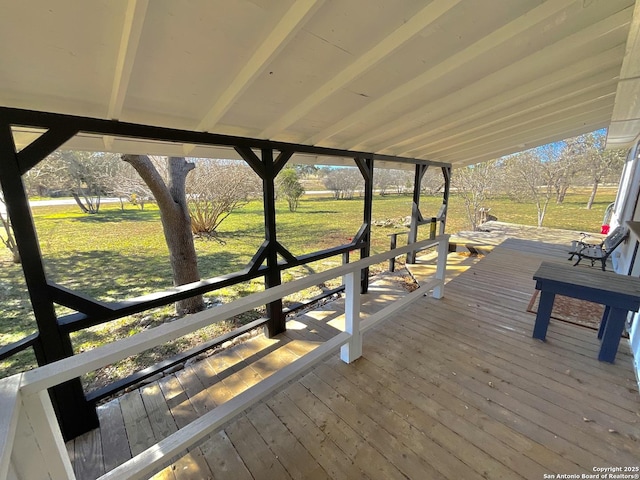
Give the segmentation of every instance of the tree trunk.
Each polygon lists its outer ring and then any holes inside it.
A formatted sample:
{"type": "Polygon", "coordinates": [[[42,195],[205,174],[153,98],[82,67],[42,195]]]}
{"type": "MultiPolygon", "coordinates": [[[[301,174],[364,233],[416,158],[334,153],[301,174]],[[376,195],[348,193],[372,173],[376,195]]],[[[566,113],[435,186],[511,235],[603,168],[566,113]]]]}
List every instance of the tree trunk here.
{"type": "Polygon", "coordinates": [[[595,199],[597,192],[599,184],[599,180],[595,179],[593,185],[592,190],[588,201],[586,207],[587,209],[591,209],[595,199]]]}
{"type": "Polygon", "coordinates": [[[558,189],[557,192],[556,200],[556,204],[562,204],[564,201],[566,194],[568,190],[568,184],[567,186],[563,186],[558,189]]]}
{"type": "Polygon", "coordinates": [[[83,212],[89,214],[95,214],[99,212],[100,204],[100,196],[96,196],[92,198],[84,193],[81,193],[84,199],[84,203],[77,192],[71,192],[74,199],[83,212]]]}
{"type": "Polygon", "coordinates": [[[82,201],[79,197],[77,193],[73,192],[72,195],[77,204],[83,213],[90,213],[88,208],[84,205],[82,201]]]}
{"type": "MultiPolygon", "coordinates": [[[[165,239],[169,250],[171,267],[172,267],[174,285],[178,286],[199,281],[200,279],[187,202],[185,184],[187,174],[194,168],[194,164],[186,161],[183,157],[169,157],[168,162],[169,181],[167,186],[149,158],[145,156],[135,155],[124,155],[122,158],[133,166],[148,186],[154,195],[159,206],[165,239]]],[[[176,302],[176,313],[181,314],[192,313],[204,309],[204,302],[201,294],[187,299],[176,302]]]]}

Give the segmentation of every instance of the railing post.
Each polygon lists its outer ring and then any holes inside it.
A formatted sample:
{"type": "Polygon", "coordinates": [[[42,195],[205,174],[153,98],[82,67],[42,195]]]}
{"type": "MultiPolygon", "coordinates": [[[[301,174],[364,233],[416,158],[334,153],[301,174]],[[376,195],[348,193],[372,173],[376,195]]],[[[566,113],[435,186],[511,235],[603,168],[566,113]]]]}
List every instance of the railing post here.
{"type": "Polygon", "coordinates": [[[435,278],[441,281],[433,290],[433,297],[439,299],[443,297],[444,293],[444,285],[446,273],[446,265],[448,252],[449,236],[444,234],[438,244],[437,253],[438,254],[436,272],[435,278]]]}
{"type": "Polygon", "coordinates": [[[360,330],[360,268],[345,275],[345,331],[352,335],[348,343],[341,347],[340,358],[346,363],[351,363],[362,355],[362,336],[360,330]]]}
{"type": "MultiPolygon", "coordinates": [[[[22,378],[22,374],[17,374],[0,380],[0,479],[12,478],[10,473],[12,470],[12,454],[21,405],[20,400],[20,386],[22,378]]],[[[18,477],[14,473],[13,477],[18,477]]]]}
{"type": "Polygon", "coordinates": [[[12,458],[17,478],[47,478],[65,480],[75,480],[75,476],[50,398],[46,390],[32,395],[22,397],[22,406],[19,416],[12,458]]]}

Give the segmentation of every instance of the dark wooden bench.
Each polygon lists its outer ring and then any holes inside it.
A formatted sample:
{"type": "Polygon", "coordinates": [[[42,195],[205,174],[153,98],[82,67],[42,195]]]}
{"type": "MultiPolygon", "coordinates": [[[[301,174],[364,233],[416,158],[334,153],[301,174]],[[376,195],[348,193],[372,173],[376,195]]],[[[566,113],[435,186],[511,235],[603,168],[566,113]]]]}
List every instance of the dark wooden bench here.
{"type": "Polygon", "coordinates": [[[543,262],[533,277],[536,282],[536,289],[541,291],[540,300],[533,333],[533,337],[541,340],[545,339],[556,294],[602,304],[606,307],[597,337],[602,341],[598,357],[599,361],[614,362],[628,312],[637,312],[640,308],[640,278],[616,274],[612,272],[603,272],[593,269],[574,269],[568,265],[549,262],[543,262]]]}
{"type": "Polygon", "coordinates": [[[594,266],[596,261],[600,261],[602,270],[606,271],[606,261],[613,252],[628,236],[628,230],[618,225],[600,244],[592,244],[588,243],[583,240],[573,241],[571,246],[569,261],[577,256],[578,258],[574,265],[578,265],[583,259],[587,259],[591,261],[591,266],[594,266]]]}

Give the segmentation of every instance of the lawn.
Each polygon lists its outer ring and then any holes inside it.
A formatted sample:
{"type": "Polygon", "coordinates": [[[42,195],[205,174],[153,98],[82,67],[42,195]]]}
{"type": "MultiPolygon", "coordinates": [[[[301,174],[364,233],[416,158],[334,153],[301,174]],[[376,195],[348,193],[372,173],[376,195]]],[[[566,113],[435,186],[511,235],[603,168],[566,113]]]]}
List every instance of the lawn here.
{"type": "MultiPolygon", "coordinates": [[[[85,215],[75,206],[35,207],[33,213],[47,272],[50,279],[64,286],[106,301],[122,300],[171,287],[171,274],[158,211],[154,205],[146,205],[144,211],[128,204],[123,212],[118,204],[103,204],[99,215],[85,215]]],[[[278,238],[283,245],[296,255],[348,243],[362,223],[363,198],[336,201],[330,197],[303,197],[297,212],[289,212],[285,201],[277,202],[278,238]]],[[[263,218],[262,203],[254,200],[235,212],[221,226],[218,240],[195,239],[201,276],[207,278],[241,270],[249,261],[263,240],[263,218]]],[[[20,266],[12,264],[8,252],[3,252],[0,273],[0,345],[11,343],[34,331],[35,325],[20,266]]],[[[615,199],[615,189],[601,189],[592,210],[585,210],[588,190],[570,192],[562,205],[550,204],[544,226],[583,231],[598,232],[606,206],[615,199]]],[[[84,379],[89,386],[101,384],[108,378],[118,377],[203,340],[220,334],[223,330],[260,316],[262,312],[256,311],[227,324],[214,326],[96,373],[84,379]]],[[[79,352],[156,325],[172,317],[172,307],[166,307],[92,328],[73,335],[74,349],[79,352]]],[[[505,198],[495,198],[485,204],[500,221],[536,225],[536,210],[534,205],[513,202],[505,198]]],[[[373,220],[402,219],[411,213],[411,197],[406,195],[375,195],[373,207],[373,220]]],[[[207,294],[207,302],[226,302],[262,289],[262,280],[254,281],[207,294]]],[[[460,197],[451,195],[446,231],[452,233],[469,228],[460,197]]],[[[33,353],[26,351],[0,364],[0,377],[34,366],[33,353]]],[[[341,264],[341,258],[336,257],[323,262],[285,271],[282,280],[287,281],[341,264]]],[[[373,227],[372,232],[372,254],[389,249],[389,233],[403,230],[398,227],[373,227]]],[[[441,197],[423,197],[421,210],[425,217],[436,215],[441,203],[441,197]]],[[[321,291],[317,289],[303,293],[309,297],[321,291]]],[[[300,299],[292,296],[288,301],[300,299]]]]}

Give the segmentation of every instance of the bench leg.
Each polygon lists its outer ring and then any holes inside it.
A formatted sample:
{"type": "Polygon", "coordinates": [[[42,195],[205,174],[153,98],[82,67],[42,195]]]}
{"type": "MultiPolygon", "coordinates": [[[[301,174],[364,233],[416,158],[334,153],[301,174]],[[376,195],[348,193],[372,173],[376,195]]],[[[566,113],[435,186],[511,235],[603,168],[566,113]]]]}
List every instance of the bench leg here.
{"type": "Polygon", "coordinates": [[[573,242],[572,240],[572,246],[570,251],[569,252],[570,256],[569,256],[568,260],[573,260],[574,256],[577,255],[578,249],[578,242],[574,240],[573,242]]]}
{"type": "Polygon", "coordinates": [[[614,363],[620,340],[627,315],[627,310],[614,307],[611,307],[606,323],[601,346],[598,358],[598,360],[607,362],[614,363]]]}
{"type": "Polygon", "coordinates": [[[547,291],[541,291],[539,304],[533,334],[533,338],[545,340],[555,297],[555,294],[547,291]]]}

